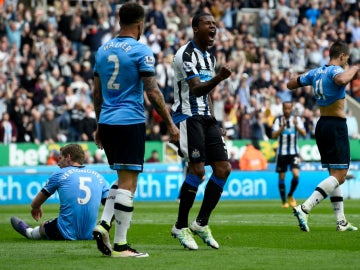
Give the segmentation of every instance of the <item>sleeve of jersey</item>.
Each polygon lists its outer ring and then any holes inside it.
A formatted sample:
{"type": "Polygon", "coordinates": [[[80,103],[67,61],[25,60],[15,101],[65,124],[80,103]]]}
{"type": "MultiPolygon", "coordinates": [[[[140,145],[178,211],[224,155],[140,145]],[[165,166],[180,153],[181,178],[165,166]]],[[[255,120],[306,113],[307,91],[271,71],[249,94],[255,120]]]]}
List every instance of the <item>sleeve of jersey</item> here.
{"type": "Polygon", "coordinates": [[[49,178],[47,182],[43,188],[42,191],[44,194],[50,196],[55,193],[58,187],[58,182],[60,178],[60,175],[56,172],[49,177],[49,178]]]}
{"type": "Polygon", "coordinates": [[[192,62],[192,60],[190,55],[188,52],[184,52],[182,56],[182,67],[186,75],[185,78],[185,80],[189,80],[195,77],[199,76],[198,72],[196,68],[196,64],[192,62]]]}
{"type": "Polygon", "coordinates": [[[312,83],[312,76],[313,78],[312,74],[314,73],[314,70],[308,72],[304,74],[303,74],[298,77],[297,81],[299,85],[300,86],[304,86],[311,85],[312,83]]]}
{"type": "Polygon", "coordinates": [[[152,52],[146,45],[142,46],[138,53],[139,57],[138,59],[140,60],[138,62],[139,66],[139,73],[141,77],[150,77],[155,75],[155,60],[154,56],[152,52]]]}
{"type": "Polygon", "coordinates": [[[274,121],[272,128],[272,131],[275,132],[279,129],[279,118],[276,118],[274,121]]]}

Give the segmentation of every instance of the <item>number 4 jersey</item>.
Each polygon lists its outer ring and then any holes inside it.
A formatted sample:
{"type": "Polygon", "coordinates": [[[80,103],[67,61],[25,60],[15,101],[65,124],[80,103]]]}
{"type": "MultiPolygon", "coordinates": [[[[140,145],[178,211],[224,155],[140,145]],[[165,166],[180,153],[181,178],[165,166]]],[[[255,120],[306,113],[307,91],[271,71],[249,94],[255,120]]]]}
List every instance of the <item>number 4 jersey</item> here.
{"type": "Polygon", "coordinates": [[[92,239],[92,231],[96,224],[99,208],[101,203],[101,199],[106,198],[108,194],[109,188],[107,183],[103,176],[93,170],[88,169],[84,166],[79,167],[69,166],[60,169],[52,174],[48,180],[42,191],[45,194],[50,196],[57,191],[59,196],[60,204],[60,210],[58,218],[58,227],[64,238],[71,240],[88,240],[92,239]]]}
{"type": "Polygon", "coordinates": [[[100,116],[98,122],[102,124],[119,125],[139,124],[145,122],[144,108],[143,85],[141,77],[155,76],[155,59],[153,54],[149,47],[130,37],[117,37],[102,45],[98,50],[95,57],[94,76],[99,76],[101,83],[101,87],[103,99],[100,116]]]}

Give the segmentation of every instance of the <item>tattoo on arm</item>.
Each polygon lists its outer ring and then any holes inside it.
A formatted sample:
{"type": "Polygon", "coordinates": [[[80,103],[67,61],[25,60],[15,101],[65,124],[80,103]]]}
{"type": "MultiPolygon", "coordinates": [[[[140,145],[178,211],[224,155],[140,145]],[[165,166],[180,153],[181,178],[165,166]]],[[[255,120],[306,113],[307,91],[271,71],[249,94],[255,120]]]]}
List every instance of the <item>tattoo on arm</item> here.
{"type": "Polygon", "coordinates": [[[155,109],[161,116],[167,125],[171,122],[171,118],[166,106],[163,95],[162,94],[158,87],[156,79],[153,75],[152,77],[142,77],[142,78],[144,85],[144,90],[155,109]]]}

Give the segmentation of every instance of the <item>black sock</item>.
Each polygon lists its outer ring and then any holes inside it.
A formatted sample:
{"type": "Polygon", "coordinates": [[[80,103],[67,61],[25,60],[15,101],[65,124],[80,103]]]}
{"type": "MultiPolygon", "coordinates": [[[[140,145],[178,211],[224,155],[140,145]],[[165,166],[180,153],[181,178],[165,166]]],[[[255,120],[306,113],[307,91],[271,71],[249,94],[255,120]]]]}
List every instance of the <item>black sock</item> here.
{"type": "Polygon", "coordinates": [[[283,203],[287,202],[286,201],[285,192],[285,183],[283,182],[284,183],[279,183],[278,187],[279,187],[280,196],[283,203]]]}
{"type": "Polygon", "coordinates": [[[181,188],[180,195],[180,201],[177,221],[176,226],[179,229],[183,228],[188,227],[188,218],[189,212],[193,204],[196,196],[197,190],[198,189],[194,187],[185,182],[184,182],[181,188]]]}
{"type": "Polygon", "coordinates": [[[298,178],[296,178],[294,177],[291,182],[291,185],[290,190],[288,196],[292,196],[298,185],[298,178]]]}
{"type": "Polygon", "coordinates": [[[211,213],[216,206],[221,196],[223,189],[218,185],[213,182],[213,181],[209,180],[205,190],[204,197],[198,216],[196,220],[199,225],[202,226],[206,226],[208,223],[211,213]]]}

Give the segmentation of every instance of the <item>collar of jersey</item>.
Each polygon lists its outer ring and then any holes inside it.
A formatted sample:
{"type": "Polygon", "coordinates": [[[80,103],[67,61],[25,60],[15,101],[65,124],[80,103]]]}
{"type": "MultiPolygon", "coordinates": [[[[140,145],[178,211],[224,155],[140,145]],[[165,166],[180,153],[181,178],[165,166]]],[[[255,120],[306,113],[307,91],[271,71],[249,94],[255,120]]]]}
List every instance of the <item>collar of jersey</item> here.
{"type": "Polygon", "coordinates": [[[193,39],[191,41],[194,47],[200,51],[203,55],[204,58],[208,57],[207,56],[207,52],[206,50],[204,54],[201,49],[196,45],[193,39]]]}

